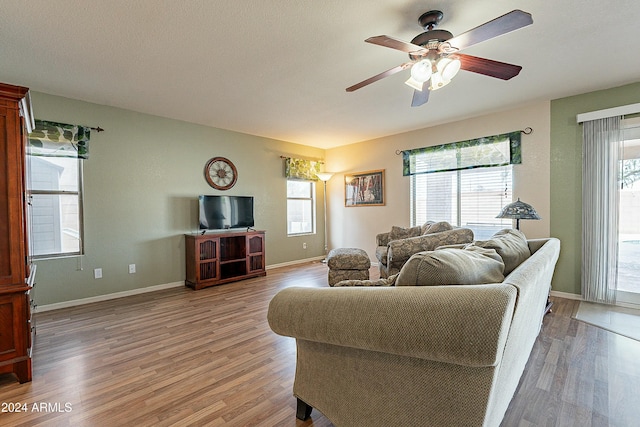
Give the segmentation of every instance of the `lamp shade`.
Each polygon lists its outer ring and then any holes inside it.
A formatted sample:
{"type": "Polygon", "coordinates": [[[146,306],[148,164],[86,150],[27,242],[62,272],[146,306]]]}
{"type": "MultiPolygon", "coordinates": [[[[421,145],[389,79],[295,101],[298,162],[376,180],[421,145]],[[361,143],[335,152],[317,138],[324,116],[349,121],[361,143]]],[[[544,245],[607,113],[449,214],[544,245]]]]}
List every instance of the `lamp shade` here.
{"type": "Polygon", "coordinates": [[[522,219],[540,220],[541,218],[532,206],[528,204],[523,202],[518,198],[518,200],[509,204],[504,207],[500,213],[496,218],[503,218],[516,219],[516,229],[520,230],[519,229],[519,221],[522,219]]]}
{"type": "Polygon", "coordinates": [[[320,180],[324,182],[328,181],[333,175],[333,173],[323,172],[318,172],[320,173],[316,173],[316,175],[318,178],[320,180]]]}
{"type": "Polygon", "coordinates": [[[441,88],[445,86],[451,82],[451,80],[444,79],[441,73],[440,72],[436,72],[432,74],[432,76],[430,82],[429,90],[434,91],[441,88]]]}
{"type": "Polygon", "coordinates": [[[423,83],[427,81],[431,77],[432,71],[432,67],[431,63],[427,58],[416,63],[411,67],[411,71],[410,73],[412,78],[418,82],[423,83]]]}
{"type": "Polygon", "coordinates": [[[518,200],[509,204],[504,207],[500,213],[496,218],[524,219],[540,220],[540,217],[532,206],[528,204],[523,202],[518,198],[518,200]]]}
{"type": "Polygon", "coordinates": [[[438,70],[442,76],[443,80],[451,80],[457,74],[461,67],[461,63],[459,59],[452,59],[448,57],[443,57],[438,61],[437,66],[438,70]]]}
{"type": "Polygon", "coordinates": [[[422,91],[424,83],[430,79],[432,74],[432,65],[428,58],[415,63],[411,68],[410,78],[404,83],[418,91],[422,91]]]}

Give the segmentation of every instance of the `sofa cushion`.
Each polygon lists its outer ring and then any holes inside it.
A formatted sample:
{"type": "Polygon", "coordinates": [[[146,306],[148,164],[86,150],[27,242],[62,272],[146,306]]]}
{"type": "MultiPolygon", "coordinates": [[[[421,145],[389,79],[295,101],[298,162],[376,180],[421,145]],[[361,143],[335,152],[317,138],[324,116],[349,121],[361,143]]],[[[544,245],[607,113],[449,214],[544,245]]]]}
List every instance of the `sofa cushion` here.
{"type": "Polygon", "coordinates": [[[403,239],[420,236],[422,234],[422,230],[421,226],[406,228],[401,227],[397,226],[392,226],[389,237],[390,241],[403,239]]]}
{"type": "Polygon", "coordinates": [[[390,263],[395,264],[399,269],[411,256],[416,253],[435,250],[437,247],[455,244],[467,244],[473,242],[473,231],[467,228],[458,228],[431,234],[423,235],[411,238],[393,241],[389,243],[387,256],[390,263]]]}
{"type": "Polygon", "coordinates": [[[377,246],[376,248],[375,255],[379,262],[385,265],[387,265],[388,261],[388,246],[377,246]]]}
{"type": "Polygon", "coordinates": [[[327,266],[332,270],[368,270],[370,267],[370,260],[367,254],[364,250],[357,248],[337,248],[330,250],[326,258],[327,266]]]}
{"type": "Polygon", "coordinates": [[[427,286],[450,285],[465,285],[495,283],[501,283],[504,279],[504,263],[495,250],[470,245],[462,249],[446,248],[414,254],[401,269],[396,281],[395,286],[427,286]]]}
{"type": "Polygon", "coordinates": [[[505,265],[504,275],[506,276],[511,273],[514,269],[527,259],[531,255],[527,240],[524,234],[518,230],[512,229],[504,229],[494,234],[491,239],[483,241],[476,241],[470,245],[490,249],[494,249],[501,257],[505,265]]]}
{"type": "Polygon", "coordinates": [[[444,231],[452,230],[453,226],[449,223],[445,221],[435,222],[429,221],[422,225],[421,230],[421,235],[437,233],[444,231]]]}

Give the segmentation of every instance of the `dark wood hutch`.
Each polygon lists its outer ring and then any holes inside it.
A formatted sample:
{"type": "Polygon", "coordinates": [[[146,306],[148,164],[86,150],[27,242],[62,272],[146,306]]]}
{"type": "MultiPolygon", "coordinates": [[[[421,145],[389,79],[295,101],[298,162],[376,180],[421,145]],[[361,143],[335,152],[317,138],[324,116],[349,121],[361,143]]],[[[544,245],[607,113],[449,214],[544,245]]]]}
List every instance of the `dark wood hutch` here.
{"type": "Polygon", "coordinates": [[[33,127],[33,120],[30,97],[28,88],[0,83],[0,374],[13,373],[21,383],[31,381],[32,377],[31,355],[32,335],[36,330],[32,327],[32,302],[30,293],[34,283],[35,269],[31,265],[28,247],[28,200],[26,190],[26,146],[28,134],[33,127]]]}

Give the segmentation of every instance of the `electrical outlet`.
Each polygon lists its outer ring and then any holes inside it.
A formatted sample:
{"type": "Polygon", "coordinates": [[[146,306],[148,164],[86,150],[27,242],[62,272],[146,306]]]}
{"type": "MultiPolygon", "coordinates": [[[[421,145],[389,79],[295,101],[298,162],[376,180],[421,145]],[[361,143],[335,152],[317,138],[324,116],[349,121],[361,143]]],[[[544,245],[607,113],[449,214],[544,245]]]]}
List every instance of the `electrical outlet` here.
{"type": "Polygon", "coordinates": [[[128,269],[129,274],[133,274],[136,273],[136,265],[134,264],[129,264],[128,269]]]}
{"type": "Polygon", "coordinates": [[[101,279],[102,277],[102,268],[95,268],[94,271],[94,278],[97,279],[101,279]]]}
{"type": "Polygon", "coordinates": [[[305,243],[307,242],[303,243],[302,247],[304,248],[302,249],[307,249],[307,243],[305,243]]]}

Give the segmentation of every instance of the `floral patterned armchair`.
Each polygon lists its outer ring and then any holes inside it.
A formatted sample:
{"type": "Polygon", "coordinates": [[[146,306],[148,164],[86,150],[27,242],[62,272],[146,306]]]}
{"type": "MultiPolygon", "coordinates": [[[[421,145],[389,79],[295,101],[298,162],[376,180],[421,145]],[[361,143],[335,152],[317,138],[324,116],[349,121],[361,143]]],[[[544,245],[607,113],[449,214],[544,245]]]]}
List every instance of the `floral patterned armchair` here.
{"type": "Polygon", "coordinates": [[[425,225],[408,228],[393,226],[391,232],[381,233],[376,236],[377,247],[376,256],[379,262],[380,278],[386,278],[398,273],[406,261],[415,253],[434,250],[438,247],[451,245],[471,243],[474,239],[473,231],[467,228],[455,228],[447,222],[437,222],[429,221],[425,225]]]}

